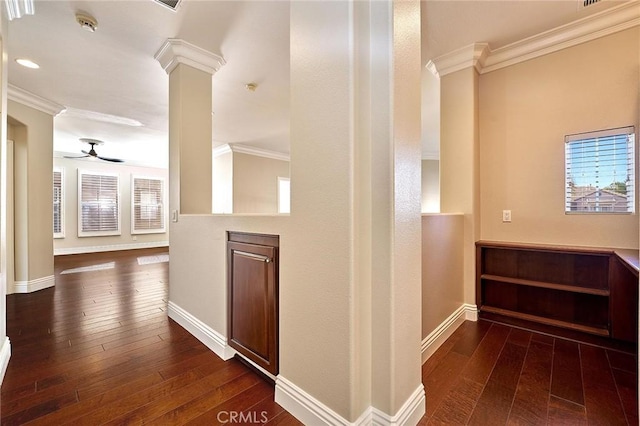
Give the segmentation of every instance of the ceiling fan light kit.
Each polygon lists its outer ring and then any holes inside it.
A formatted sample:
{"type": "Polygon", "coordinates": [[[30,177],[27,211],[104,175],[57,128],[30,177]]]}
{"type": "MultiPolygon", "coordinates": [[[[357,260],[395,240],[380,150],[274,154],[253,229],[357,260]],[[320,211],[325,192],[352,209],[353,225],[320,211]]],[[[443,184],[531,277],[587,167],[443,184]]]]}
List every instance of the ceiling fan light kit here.
{"type": "Polygon", "coordinates": [[[80,156],[65,156],[64,158],[72,159],[89,158],[87,157],[99,159],[104,161],[121,163],[125,161],[121,159],[99,156],[96,151],[94,147],[97,145],[102,145],[105,143],[100,140],[88,138],[79,138],[80,142],[87,143],[91,147],[89,151],[82,150],[80,151],[86,155],[80,156]]]}

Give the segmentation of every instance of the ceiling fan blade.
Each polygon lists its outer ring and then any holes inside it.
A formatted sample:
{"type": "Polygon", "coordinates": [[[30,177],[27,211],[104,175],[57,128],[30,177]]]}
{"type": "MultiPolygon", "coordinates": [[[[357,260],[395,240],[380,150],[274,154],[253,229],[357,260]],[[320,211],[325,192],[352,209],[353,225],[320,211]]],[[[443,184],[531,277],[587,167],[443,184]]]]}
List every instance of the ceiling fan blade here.
{"type": "Polygon", "coordinates": [[[91,156],[87,154],[88,155],[78,156],[64,156],[64,158],[72,159],[85,158],[91,156]]]}
{"type": "Polygon", "coordinates": [[[122,162],[124,162],[124,160],[120,159],[97,156],[97,158],[98,158],[105,161],[121,163],[122,162]]]}
{"type": "Polygon", "coordinates": [[[89,155],[91,155],[90,152],[84,151],[86,150],[81,150],[82,153],[89,155]]]}

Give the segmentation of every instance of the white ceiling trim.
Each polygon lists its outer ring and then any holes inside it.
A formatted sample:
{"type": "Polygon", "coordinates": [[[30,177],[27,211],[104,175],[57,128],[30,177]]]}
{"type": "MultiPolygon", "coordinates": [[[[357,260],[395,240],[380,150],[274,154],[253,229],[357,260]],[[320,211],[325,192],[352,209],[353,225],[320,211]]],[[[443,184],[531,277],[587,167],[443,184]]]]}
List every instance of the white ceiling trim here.
{"type": "Polygon", "coordinates": [[[228,153],[231,153],[232,151],[229,144],[226,144],[213,148],[213,158],[215,158],[228,153]]]}
{"type": "Polygon", "coordinates": [[[213,156],[214,158],[230,152],[239,153],[284,161],[290,161],[290,156],[286,154],[279,152],[257,148],[245,145],[237,144],[224,144],[213,149],[213,156]]]}
{"type": "Polygon", "coordinates": [[[65,106],[51,101],[34,94],[25,90],[9,84],[7,98],[10,100],[40,111],[55,117],[66,109],[65,106]]]}
{"type": "Polygon", "coordinates": [[[433,59],[428,62],[426,66],[433,74],[439,77],[473,66],[482,74],[490,72],[548,54],[640,25],[640,2],[632,0],[621,5],[607,9],[601,12],[519,41],[492,51],[487,43],[475,43],[433,59]]]}
{"type": "Polygon", "coordinates": [[[438,151],[426,151],[422,153],[422,160],[439,160],[440,156],[438,151]]]}
{"type": "Polygon", "coordinates": [[[456,50],[429,61],[426,66],[435,76],[440,77],[473,66],[480,72],[490,50],[488,43],[474,43],[456,50]]]}
{"type": "Polygon", "coordinates": [[[180,63],[188,65],[192,67],[208,73],[212,75],[220,69],[226,62],[223,57],[215,54],[185,41],[181,39],[168,39],[154,56],[168,75],[180,63]]]}
{"type": "Polygon", "coordinates": [[[548,54],[621,31],[640,25],[640,1],[631,1],[573,22],[491,51],[480,73],[486,73],[548,54]]]}

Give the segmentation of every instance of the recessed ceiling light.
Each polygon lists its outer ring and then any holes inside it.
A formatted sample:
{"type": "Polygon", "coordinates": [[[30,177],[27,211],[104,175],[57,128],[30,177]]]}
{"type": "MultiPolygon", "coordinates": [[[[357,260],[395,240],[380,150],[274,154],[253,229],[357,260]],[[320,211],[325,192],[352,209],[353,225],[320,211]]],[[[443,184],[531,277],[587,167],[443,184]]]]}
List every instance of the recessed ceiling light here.
{"type": "Polygon", "coordinates": [[[38,64],[28,59],[23,58],[19,58],[15,61],[19,64],[25,67],[33,69],[39,69],[40,67],[38,64]]]}

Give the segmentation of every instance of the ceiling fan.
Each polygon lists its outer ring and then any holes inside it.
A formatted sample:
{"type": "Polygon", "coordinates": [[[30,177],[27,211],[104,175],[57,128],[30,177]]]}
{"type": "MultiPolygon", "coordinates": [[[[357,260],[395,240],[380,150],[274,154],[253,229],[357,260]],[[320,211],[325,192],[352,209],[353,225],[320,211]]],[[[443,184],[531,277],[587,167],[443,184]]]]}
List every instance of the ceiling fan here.
{"type": "Polygon", "coordinates": [[[124,160],[113,158],[103,157],[98,155],[94,148],[97,145],[101,145],[105,143],[101,140],[86,138],[79,138],[81,142],[89,144],[91,147],[89,151],[81,150],[82,153],[87,154],[82,156],[65,156],[65,158],[76,159],[80,158],[93,157],[102,160],[111,162],[115,162],[119,163],[124,162],[124,160]]]}

